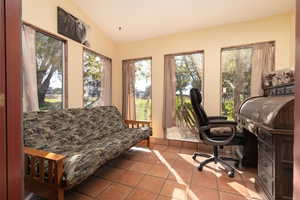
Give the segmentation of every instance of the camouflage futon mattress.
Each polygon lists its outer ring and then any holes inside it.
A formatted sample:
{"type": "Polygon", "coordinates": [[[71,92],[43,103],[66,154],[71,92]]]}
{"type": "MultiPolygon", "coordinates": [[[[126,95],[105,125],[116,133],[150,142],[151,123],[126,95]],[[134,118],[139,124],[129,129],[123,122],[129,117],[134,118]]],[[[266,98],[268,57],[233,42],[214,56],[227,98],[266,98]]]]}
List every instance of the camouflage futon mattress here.
{"type": "Polygon", "coordinates": [[[23,123],[24,129],[24,146],[65,155],[64,166],[65,169],[64,180],[67,185],[74,185],[78,184],[94,173],[99,167],[108,161],[115,158],[134,145],[147,138],[151,135],[152,130],[150,128],[138,129],[129,128],[124,124],[120,113],[116,107],[110,106],[102,106],[104,107],[68,109],[45,111],[41,111],[24,113],[23,123]]]}

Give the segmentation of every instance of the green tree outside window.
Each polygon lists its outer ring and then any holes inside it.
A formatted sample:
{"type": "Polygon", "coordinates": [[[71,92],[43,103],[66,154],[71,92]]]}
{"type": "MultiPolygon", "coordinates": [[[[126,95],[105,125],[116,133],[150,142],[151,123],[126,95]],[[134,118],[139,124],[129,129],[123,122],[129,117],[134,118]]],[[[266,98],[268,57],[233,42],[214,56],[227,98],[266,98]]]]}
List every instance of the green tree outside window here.
{"type": "Polygon", "coordinates": [[[136,62],[135,63],[135,96],[136,114],[136,118],[137,120],[146,121],[151,121],[151,107],[152,109],[151,102],[151,61],[150,59],[146,59],[144,60],[140,60],[136,62]]]}
{"type": "Polygon", "coordinates": [[[85,49],[83,53],[83,89],[84,87],[83,103],[85,107],[92,107],[96,102],[100,101],[102,90],[101,92],[102,87],[103,71],[103,62],[100,56],[93,52],[85,49]]]}
{"type": "Polygon", "coordinates": [[[235,114],[238,110],[240,105],[246,98],[250,97],[251,70],[251,66],[252,48],[243,48],[239,49],[226,49],[222,51],[222,114],[228,117],[229,119],[234,120],[235,118],[235,114]]]}
{"type": "Polygon", "coordinates": [[[64,54],[64,42],[53,37],[47,35],[40,32],[36,32],[36,52],[37,74],[38,100],[40,110],[44,110],[63,109],[63,93],[64,54]]]}
{"type": "Polygon", "coordinates": [[[197,88],[203,92],[203,63],[204,57],[203,53],[193,53],[195,54],[190,54],[175,56],[176,70],[176,75],[175,73],[176,79],[176,123],[177,127],[182,128],[186,128],[192,130],[195,128],[195,120],[192,107],[190,100],[189,93],[191,88],[197,88]]]}

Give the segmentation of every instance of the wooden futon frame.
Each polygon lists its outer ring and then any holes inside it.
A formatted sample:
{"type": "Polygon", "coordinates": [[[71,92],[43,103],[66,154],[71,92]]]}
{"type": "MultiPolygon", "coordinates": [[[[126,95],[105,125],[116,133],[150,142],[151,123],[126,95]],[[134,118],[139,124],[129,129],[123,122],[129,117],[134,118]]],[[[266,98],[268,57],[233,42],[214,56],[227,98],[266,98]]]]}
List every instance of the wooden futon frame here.
{"type": "MultiPolygon", "coordinates": [[[[40,196],[46,198],[50,200],[64,200],[64,191],[69,189],[73,187],[73,185],[68,185],[68,186],[63,183],[64,167],[64,155],[57,154],[49,152],[26,147],[24,147],[24,155],[25,153],[24,162],[24,166],[25,168],[24,173],[25,189],[27,192],[31,192],[40,196]],[[47,165],[47,170],[45,169],[47,165]]],[[[130,128],[134,128],[151,127],[151,122],[129,120],[125,120],[125,122],[130,128]]],[[[147,146],[150,147],[150,138],[147,138],[147,146]]]]}

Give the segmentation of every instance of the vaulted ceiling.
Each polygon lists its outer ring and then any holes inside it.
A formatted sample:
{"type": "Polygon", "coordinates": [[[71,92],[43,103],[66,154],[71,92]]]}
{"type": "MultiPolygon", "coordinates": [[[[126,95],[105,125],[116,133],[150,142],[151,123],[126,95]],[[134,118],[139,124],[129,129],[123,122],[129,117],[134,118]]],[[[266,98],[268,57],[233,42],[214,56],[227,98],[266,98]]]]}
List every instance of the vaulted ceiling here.
{"type": "Polygon", "coordinates": [[[292,11],[295,6],[295,0],[74,0],[98,25],[102,30],[116,42],[125,42],[150,38],[179,32],[183,32],[196,29],[215,26],[256,19],[292,11]],[[120,31],[119,27],[123,28],[120,31]]]}

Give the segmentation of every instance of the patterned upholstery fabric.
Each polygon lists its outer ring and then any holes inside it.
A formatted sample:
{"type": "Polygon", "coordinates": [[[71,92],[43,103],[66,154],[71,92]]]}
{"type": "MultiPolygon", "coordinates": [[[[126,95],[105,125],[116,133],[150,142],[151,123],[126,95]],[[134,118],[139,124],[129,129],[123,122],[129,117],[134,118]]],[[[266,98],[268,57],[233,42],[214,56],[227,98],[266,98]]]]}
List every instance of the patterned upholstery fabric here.
{"type": "Polygon", "coordinates": [[[295,79],[295,71],[292,69],[284,69],[275,71],[265,74],[264,73],[263,80],[264,88],[271,87],[279,86],[282,85],[286,84],[290,84],[294,83],[295,79]]]}
{"type": "Polygon", "coordinates": [[[41,111],[24,113],[24,119],[23,123],[24,129],[24,146],[65,155],[66,157],[64,162],[65,171],[64,180],[68,186],[78,184],[92,174],[102,165],[109,160],[117,157],[123,152],[144,139],[148,138],[151,134],[152,130],[150,128],[136,129],[129,128],[123,123],[120,112],[114,106],[102,106],[104,107],[88,108],[67,109],[51,111],[41,111]]]}

